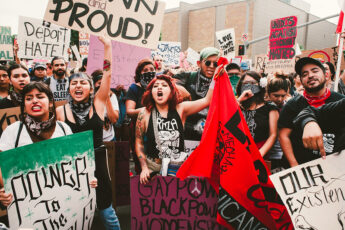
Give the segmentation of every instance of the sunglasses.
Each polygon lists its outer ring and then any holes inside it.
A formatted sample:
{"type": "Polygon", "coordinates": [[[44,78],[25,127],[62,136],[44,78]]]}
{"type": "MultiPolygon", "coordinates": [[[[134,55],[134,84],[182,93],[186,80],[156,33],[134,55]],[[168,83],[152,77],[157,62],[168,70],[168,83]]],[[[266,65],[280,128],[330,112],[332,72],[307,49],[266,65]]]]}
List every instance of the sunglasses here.
{"type": "Polygon", "coordinates": [[[204,64],[208,67],[210,67],[212,63],[213,63],[213,67],[217,68],[216,67],[218,66],[217,63],[218,62],[212,62],[208,60],[203,62],[206,63],[204,64]]]}

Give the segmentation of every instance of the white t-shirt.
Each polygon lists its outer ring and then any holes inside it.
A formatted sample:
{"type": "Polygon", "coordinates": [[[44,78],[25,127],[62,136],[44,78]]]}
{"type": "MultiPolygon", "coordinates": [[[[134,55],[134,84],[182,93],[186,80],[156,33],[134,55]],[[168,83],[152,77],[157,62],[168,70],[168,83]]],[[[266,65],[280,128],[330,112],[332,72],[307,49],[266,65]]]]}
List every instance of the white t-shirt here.
{"type": "Polygon", "coordinates": [[[67,100],[68,92],[69,80],[66,76],[64,79],[55,79],[52,75],[50,78],[50,84],[49,86],[52,92],[53,92],[53,96],[55,101],[62,101],[67,100]]]}
{"type": "MultiPolygon", "coordinates": [[[[114,127],[113,129],[113,124],[111,124],[109,129],[107,130],[106,131],[103,127],[103,141],[112,141],[115,136],[114,127]]],[[[117,98],[115,94],[112,94],[111,98],[110,96],[110,100],[112,105],[113,110],[118,111],[119,111],[119,108],[117,98]]],[[[107,115],[107,111],[105,107],[104,117],[108,116],[107,115]]]]}
{"type": "MultiPolygon", "coordinates": [[[[6,128],[2,134],[0,140],[0,150],[3,151],[9,150],[15,148],[15,142],[16,142],[20,124],[20,121],[17,121],[6,128]]],[[[58,121],[64,127],[65,133],[64,132],[60,126],[57,123],[53,134],[51,138],[55,138],[63,136],[68,135],[72,134],[72,132],[70,128],[66,123],[59,121],[58,121]]],[[[27,130],[25,125],[23,125],[22,131],[21,131],[17,147],[33,144],[33,142],[27,130]]]]}

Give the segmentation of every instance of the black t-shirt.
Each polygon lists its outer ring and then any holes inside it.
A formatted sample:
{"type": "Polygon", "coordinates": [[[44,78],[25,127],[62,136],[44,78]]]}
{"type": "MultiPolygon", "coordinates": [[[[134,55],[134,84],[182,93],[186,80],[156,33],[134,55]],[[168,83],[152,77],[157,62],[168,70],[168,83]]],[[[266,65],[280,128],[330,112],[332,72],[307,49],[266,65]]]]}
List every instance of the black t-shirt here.
{"type": "MultiPolygon", "coordinates": [[[[320,153],[317,151],[315,151],[304,148],[302,140],[303,130],[300,126],[294,126],[293,121],[300,112],[309,105],[305,98],[301,95],[297,95],[286,103],[281,112],[278,122],[278,128],[287,128],[292,129],[290,136],[291,143],[293,148],[294,155],[296,159],[299,164],[305,163],[320,157],[320,153]]],[[[326,153],[329,154],[334,152],[334,143],[336,138],[336,134],[335,130],[329,129],[322,129],[324,136],[324,142],[326,153]]],[[[330,97],[325,101],[326,105],[328,103],[337,101],[345,97],[345,96],[335,92],[331,92],[330,97]]]]}
{"type": "Polygon", "coordinates": [[[134,83],[132,84],[131,84],[126,95],[126,100],[131,100],[137,103],[136,104],[135,110],[136,109],[143,107],[142,102],[141,104],[142,97],[145,91],[145,89],[139,86],[134,83]]]}
{"type": "Polygon", "coordinates": [[[259,108],[255,110],[249,110],[245,111],[245,110],[242,111],[247,123],[249,129],[256,144],[267,140],[269,136],[269,115],[270,111],[274,110],[278,111],[278,108],[272,103],[267,102],[262,106],[259,108]]]}
{"type": "Polygon", "coordinates": [[[12,100],[11,100],[6,97],[7,98],[0,99],[0,109],[4,109],[11,108],[19,106],[20,105],[15,105],[12,100]]]}

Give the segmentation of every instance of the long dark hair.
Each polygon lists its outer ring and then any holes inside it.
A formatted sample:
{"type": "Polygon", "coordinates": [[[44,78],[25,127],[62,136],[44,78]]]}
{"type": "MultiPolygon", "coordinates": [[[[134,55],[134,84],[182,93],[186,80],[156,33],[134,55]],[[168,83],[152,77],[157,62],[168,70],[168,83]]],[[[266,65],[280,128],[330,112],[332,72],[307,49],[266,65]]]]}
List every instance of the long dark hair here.
{"type": "Polygon", "coordinates": [[[242,106],[246,109],[248,109],[252,104],[253,103],[260,104],[264,102],[265,101],[264,98],[266,90],[262,87],[260,85],[260,81],[261,77],[260,76],[257,72],[253,71],[248,71],[242,75],[237,85],[236,90],[237,95],[241,96],[241,90],[245,76],[247,76],[247,75],[253,78],[258,84],[260,88],[260,92],[256,93],[254,96],[243,102],[242,101],[242,106]]]}
{"type": "Polygon", "coordinates": [[[142,59],[138,64],[135,71],[135,75],[134,79],[136,83],[140,82],[141,74],[141,72],[145,66],[150,64],[154,66],[155,69],[155,66],[152,60],[150,59],[142,59]]]}
{"type": "Polygon", "coordinates": [[[170,76],[162,74],[164,75],[159,75],[154,78],[149,84],[146,89],[145,93],[143,94],[142,101],[142,105],[145,106],[148,111],[152,111],[155,105],[155,102],[152,95],[152,90],[153,86],[157,80],[162,80],[166,81],[170,88],[171,92],[168,99],[169,110],[174,110],[176,107],[179,101],[179,95],[175,83],[173,83],[173,79],[170,76]]]}
{"type": "Polygon", "coordinates": [[[52,110],[51,112],[54,114],[55,120],[56,122],[56,115],[54,97],[52,92],[48,86],[45,83],[41,82],[30,82],[30,83],[26,85],[23,89],[21,93],[23,99],[20,106],[21,108],[21,114],[20,118],[23,122],[24,121],[24,117],[25,99],[25,95],[32,91],[32,90],[36,89],[40,92],[46,94],[49,100],[49,104],[51,101],[53,105],[52,110]]]}
{"type": "Polygon", "coordinates": [[[288,78],[288,75],[283,74],[278,72],[276,72],[273,76],[272,78],[268,79],[267,89],[267,93],[269,94],[281,90],[281,89],[287,92],[289,92],[289,90],[291,86],[291,84],[288,78]]]}

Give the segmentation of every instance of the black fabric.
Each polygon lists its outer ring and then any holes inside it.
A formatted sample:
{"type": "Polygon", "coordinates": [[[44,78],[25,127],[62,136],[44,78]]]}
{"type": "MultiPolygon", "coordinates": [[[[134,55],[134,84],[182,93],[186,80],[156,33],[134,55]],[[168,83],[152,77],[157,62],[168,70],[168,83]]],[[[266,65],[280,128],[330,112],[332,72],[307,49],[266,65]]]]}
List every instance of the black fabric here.
{"type": "MultiPolygon", "coordinates": [[[[321,157],[319,152],[307,149],[304,148],[302,140],[303,131],[301,127],[294,126],[293,122],[297,115],[305,108],[309,106],[309,105],[305,98],[301,95],[297,95],[297,96],[291,99],[286,103],[281,112],[278,122],[278,128],[288,128],[292,130],[290,136],[291,143],[293,148],[294,155],[298,163],[301,164],[321,157]]],[[[329,147],[325,150],[327,154],[334,152],[334,145],[330,142],[334,142],[336,138],[336,133],[331,129],[323,129],[324,137],[328,140],[324,143],[329,147]]],[[[331,102],[335,102],[344,98],[345,96],[331,91],[330,97],[324,102],[327,104],[331,102]]],[[[285,167],[289,167],[285,158],[285,167]]]]}
{"type": "Polygon", "coordinates": [[[24,124],[22,123],[24,122],[20,122],[20,124],[17,135],[15,143],[15,148],[19,147],[18,146],[19,140],[22,130],[24,124]]]}
{"type": "Polygon", "coordinates": [[[163,135],[159,138],[162,144],[162,154],[166,156],[170,156],[172,154],[178,154],[185,151],[184,142],[184,138],[183,125],[180,117],[177,111],[173,110],[168,112],[167,118],[161,117],[157,111],[157,124],[153,124],[152,113],[151,113],[149,121],[149,125],[144,138],[145,154],[150,158],[154,159],[159,157],[159,151],[154,134],[154,129],[153,125],[157,125],[158,129],[158,132],[165,131],[163,135]]]}
{"type": "Polygon", "coordinates": [[[13,101],[7,98],[2,98],[4,99],[0,99],[0,109],[5,109],[9,108],[18,107],[13,101]]]}
{"type": "MultiPolygon", "coordinates": [[[[187,141],[188,140],[196,140],[200,141],[201,139],[202,133],[196,131],[194,127],[199,123],[204,123],[206,120],[207,115],[208,111],[208,108],[205,109],[197,113],[191,115],[187,117],[185,124],[184,131],[185,129],[184,135],[187,141]]],[[[177,84],[183,86],[190,94],[193,102],[194,101],[203,98],[196,94],[196,92],[197,72],[186,72],[184,73],[174,75],[174,79],[178,79],[177,84]]]]}
{"type": "Polygon", "coordinates": [[[278,111],[278,108],[272,103],[267,102],[262,106],[259,108],[255,110],[242,111],[246,120],[247,124],[252,135],[254,139],[255,143],[257,143],[268,140],[269,134],[269,115],[270,111],[274,110],[278,111]]]}
{"type": "Polygon", "coordinates": [[[336,134],[336,137],[334,147],[334,152],[338,152],[345,149],[345,99],[342,99],[335,102],[331,102],[324,105],[318,108],[316,108],[309,106],[302,110],[297,116],[294,121],[294,125],[299,128],[303,129],[306,124],[311,121],[316,121],[320,127],[323,132],[332,132],[336,134]]]}
{"type": "MultiPolygon", "coordinates": [[[[93,105],[93,115],[90,120],[89,116],[86,117],[86,122],[81,125],[77,123],[73,123],[67,119],[66,110],[65,105],[64,106],[65,122],[71,129],[73,133],[77,133],[85,131],[92,130],[93,132],[93,136],[94,148],[100,147],[103,143],[103,123],[104,123],[98,115],[94,107],[93,105]]],[[[77,121],[75,117],[74,116],[75,121],[77,121]]]]}
{"type": "Polygon", "coordinates": [[[126,100],[131,100],[135,102],[136,104],[135,110],[136,109],[143,107],[142,102],[141,104],[142,97],[145,91],[145,89],[135,84],[132,84],[129,88],[126,95],[126,100]]]}

